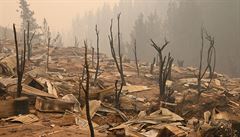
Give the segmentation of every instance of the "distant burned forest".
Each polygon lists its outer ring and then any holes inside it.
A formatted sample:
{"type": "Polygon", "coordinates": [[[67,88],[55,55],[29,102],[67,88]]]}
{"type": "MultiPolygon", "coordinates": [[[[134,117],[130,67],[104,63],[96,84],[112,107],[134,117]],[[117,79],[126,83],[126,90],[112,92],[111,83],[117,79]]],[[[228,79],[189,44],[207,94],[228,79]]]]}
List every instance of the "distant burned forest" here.
{"type": "Polygon", "coordinates": [[[124,55],[133,58],[132,50],[135,38],[141,56],[138,58],[143,61],[152,61],[154,56],[158,56],[156,52],[148,47],[150,43],[149,39],[152,38],[159,44],[166,36],[171,42],[167,50],[171,51],[177,60],[184,60],[184,65],[197,65],[196,63],[199,57],[199,53],[201,40],[200,35],[202,25],[215,37],[218,61],[217,70],[228,74],[232,76],[240,76],[240,62],[234,61],[239,58],[240,48],[240,4],[239,0],[210,0],[212,1],[204,0],[173,0],[167,1],[151,0],[150,2],[142,0],[130,1],[120,0],[119,4],[112,9],[106,4],[95,13],[93,12],[86,13],[84,17],[77,16],[73,21],[73,34],[80,39],[89,38],[93,47],[96,45],[94,38],[94,27],[97,22],[101,33],[101,40],[102,50],[109,54],[107,34],[109,30],[108,26],[112,17],[121,11],[122,15],[121,25],[122,33],[122,39],[124,55]]]}

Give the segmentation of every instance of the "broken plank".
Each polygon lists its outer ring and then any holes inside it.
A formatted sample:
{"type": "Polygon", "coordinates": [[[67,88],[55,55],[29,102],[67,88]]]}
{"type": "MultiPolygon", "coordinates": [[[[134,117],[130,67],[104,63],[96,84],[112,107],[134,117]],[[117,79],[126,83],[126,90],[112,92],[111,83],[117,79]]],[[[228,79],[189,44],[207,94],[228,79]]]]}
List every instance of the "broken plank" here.
{"type": "Polygon", "coordinates": [[[25,84],[22,84],[22,93],[24,93],[28,95],[42,96],[43,97],[57,98],[57,97],[51,94],[49,94],[45,92],[35,88],[29,86],[25,84]]]}
{"type": "Polygon", "coordinates": [[[72,102],[68,102],[61,99],[49,99],[51,98],[44,99],[40,97],[38,97],[36,98],[35,107],[36,109],[42,112],[58,112],[63,113],[67,110],[72,111],[74,110],[74,104],[76,103],[72,102]]]}
{"type": "MultiPolygon", "coordinates": [[[[101,105],[101,101],[96,100],[92,100],[89,102],[90,114],[90,115],[92,119],[100,107],[101,105]]],[[[86,118],[86,105],[83,109],[83,116],[81,117],[86,118]]]]}
{"type": "Polygon", "coordinates": [[[187,134],[185,131],[175,126],[170,125],[166,125],[164,129],[160,131],[159,136],[168,136],[181,137],[185,137],[187,134]]]}
{"type": "Polygon", "coordinates": [[[127,86],[123,86],[123,91],[127,91],[128,93],[137,92],[149,90],[152,88],[149,88],[146,86],[133,85],[129,85],[127,86]]]}
{"type": "Polygon", "coordinates": [[[21,98],[12,99],[8,100],[0,101],[0,118],[2,118],[16,115],[21,114],[27,114],[29,110],[28,105],[28,98],[26,97],[19,97],[21,98]]]}

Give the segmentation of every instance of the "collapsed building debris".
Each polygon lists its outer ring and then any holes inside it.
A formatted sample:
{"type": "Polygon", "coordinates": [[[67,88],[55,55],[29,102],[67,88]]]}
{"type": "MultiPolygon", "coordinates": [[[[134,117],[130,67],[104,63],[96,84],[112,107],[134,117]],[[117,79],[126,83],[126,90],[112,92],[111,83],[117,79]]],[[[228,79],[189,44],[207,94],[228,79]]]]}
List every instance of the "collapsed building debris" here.
{"type": "MultiPolygon", "coordinates": [[[[220,135],[227,136],[239,134],[240,83],[239,79],[230,78],[224,75],[215,72],[209,90],[201,94],[198,102],[195,101],[198,94],[197,88],[197,79],[194,74],[198,70],[193,67],[179,67],[172,64],[171,80],[166,80],[166,88],[173,92],[169,99],[160,101],[161,107],[157,106],[159,93],[157,67],[153,68],[153,74],[149,72],[149,65],[141,65],[145,63],[138,62],[140,76],[136,72],[135,62],[122,62],[126,83],[123,87],[120,100],[121,104],[118,110],[114,107],[115,81],[121,77],[113,63],[106,55],[99,54],[99,60],[100,68],[96,83],[89,87],[89,96],[90,100],[89,104],[90,114],[96,136],[114,136],[161,137],[176,136],[180,137],[191,136],[197,136],[220,135]]],[[[32,52],[31,62],[26,67],[25,73],[22,84],[23,100],[15,100],[17,79],[14,77],[16,69],[11,69],[14,73],[3,74],[0,78],[0,137],[3,134],[9,135],[11,131],[9,125],[18,125],[14,134],[23,133],[20,131],[28,127],[34,135],[45,136],[58,135],[64,132],[70,132],[75,135],[85,136],[89,136],[85,108],[85,104],[78,100],[79,90],[79,76],[83,67],[80,62],[84,61],[84,53],[81,47],[77,47],[71,48],[59,47],[52,50],[50,46],[51,56],[51,60],[49,60],[49,71],[45,73],[45,67],[42,62],[46,61],[45,57],[41,56],[45,49],[37,46],[32,52]],[[59,68],[65,71],[58,71],[59,68]],[[51,71],[56,70],[57,72],[51,71]]],[[[202,89],[208,88],[209,77],[203,77],[201,85],[202,89]]],[[[90,75],[90,83],[94,83],[96,70],[89,69],[90,75]]],[[[84,93],[82,90],[81,97],[84,103],[84,93]]]]}

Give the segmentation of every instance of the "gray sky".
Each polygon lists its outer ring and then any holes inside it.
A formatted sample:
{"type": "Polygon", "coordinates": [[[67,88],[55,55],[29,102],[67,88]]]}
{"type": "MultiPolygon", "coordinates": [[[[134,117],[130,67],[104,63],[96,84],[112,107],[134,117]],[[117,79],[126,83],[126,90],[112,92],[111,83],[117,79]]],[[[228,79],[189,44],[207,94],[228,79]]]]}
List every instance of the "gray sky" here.
{"type": "MultiPolygon", "coordinates": [[[[116,2],[117,4],[118,0],[27,0],[30,5],[31,10],[34,10],[35,14],[34,16],[39,24],[42,24],[44,16],[46,18],[51,28],[56,31],[62,31],[67,30],[71,27],[72,21],[72,20],[77,14],[82,15],[86,12],[91,10],[92,11],[96,11],[98,7],[103,5],[105,3],[109,3],[112,7],[116,2]]],[[[15,24],[20,25],[20,13],[16,11],[19,9],[19,0],[0,0],[0,25],[2,26],[6,26],[11,27],[12,23],[17,23],[15,24]]]]}

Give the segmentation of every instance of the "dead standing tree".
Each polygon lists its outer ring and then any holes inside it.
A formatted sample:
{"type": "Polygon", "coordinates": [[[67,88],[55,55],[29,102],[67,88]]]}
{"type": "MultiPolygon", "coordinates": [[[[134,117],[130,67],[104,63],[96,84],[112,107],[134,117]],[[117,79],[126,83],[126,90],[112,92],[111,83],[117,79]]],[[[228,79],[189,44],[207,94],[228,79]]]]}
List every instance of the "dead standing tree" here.
{"type": "Polygon", "coordinates": [[[159,102],[159,104],[161,100],[165,100],[167,97],[166,95],[170,96],[170,94],[166,94],[166,82],[168,78],[171,71],[171,67],[174,59],[171,57],[170,52],[167,57],[165,55],[163,58],[163,50],[169,43],[170,42],[165,39],[165,42],[162,47],[157,46],[157,45],[151,38],[151,44],[152,42],[151,46],[155,48],[155,49],[158,53],[159,59],[159,87],[160,91],[159,102]]]}
{"type": "Polygon", "coordinates": [[[29,31],[30,25],[28,20],[27,34],[27,44],[28,52],[26,53],[28,53],[27,57],[28,61],[30,60],[32,53],[32,44],[31,44],[33,39],[35,35],[35,31],[32,35],[30,39],[30,29],[29,31]]]}
{"type": "Polygon", "coordinates": [[[156,62],[156,58],[154,56],[153,61],[150,66],[150,74],[153,74],[155,62],[156,62]]]}
{"type": "Polygon", "coordinates": [[[136,39],[135,38],[133,51],[134,53],[135,61],[138,77],[139,75],[139,68],[138,64],[137,51],[136,39]]]}
{"type": "MultiPolygon", "coordinates": [[[[19,54],[19,47],[17,39],[17,35],[16,31],[15,24],[13,24],[13,29],[15,42],[16,54],[16,59],[17,67],[16,65],[17,71],[17,97],[20,97],[21,95],[22,90],[22,86],[21,84],[24,72],[25,67],[25,63],[26,49],[26,35],[25,37],[26,33],[24,29],[24,45],[23,52],[22,50],[20,57],[19,54]]],[[[28,42],[28,38],[27,36],[27,40],[28,42]]],[[[29,33],[28,31],[27,33],[29,33]]],[[[29,29],[28,30],[29,32],[29,29]]]]}
{"type": "Polygon", "coordinates": [[[79,42],[77,37],[75,35],[74,46],[75,47],[79,47],[79,42]]]}
{"type": "Polygon", "coordinates": [[[85,68],[83,67],[82,71],[82,75],[81,77],[79,73],[79,79],[78,83],[79,81],[78,86],[79,87],[78,91],[79,95],[78,93],[78,100],[80,103],[82,108],[83,104],[84,106],[84,101],[83,101],[81,93],[82,86],[83,80],[84,82],[85,72],[85,68]]]}
{"type": "Polygon", "coordinates": [[[111,50],[111,53],[114,60],[119,73],[121,78],[121,83],[122,81],[125,86],[126,84],[123,72],[122,61],[121,49],[120,40],[120,15],[122,14],[118,14],[118,18],[117,16],[118,22],[118,48],[119,60],[119,64],[118,62],[114,47],[113,37],[112,28],[112,24],[113,20],[111,20],[110,31],[110,35],[108,36],[111,50]]]}
{"type": "Polygon", "coordinates": [[[85,99],[86,111],[87,119],[91,135],[91,137],[94,137],[94,130],[93,125],[91,119],[90,113],[89,100],[89,93],[90,81],[90,77],[89,66],[87,56],[87,43],[88,42],[84,41],[85,49],[85,62],[84,67],[86,75],[86,82],[85,89],[83,83],[82,84],[82,88],[85,94],[85,99]]]}
{"type": "Polygon", "coordinates": [[[94,68],[94,47],[91,47],[92,51],[92,68],[94,68]]]}
{"type": "Polygon", "coordinates": [[[202,44],[201,42],[200,58],[199,71],[197,76],[198,92],[198,98],[200,97],[201,93],[209,89],[211,82],[213,78],[216,64],[216,55],[215,42],[214,37],[210,36],[205,29],[205,35],[206,35],[205,39],[208,40],[210,45],[208,49],[207,56],[207,64],[204,70],[203,69],[203,58],[204,42],[204,28],[202,28],[201,31],[201,38],[202,44]],[[202,84],[202,80],[205,75],[207,71],[208,69],[209,71],[209,79],[208,85],[206,89],[202,89],[201,82],[202,84]]]}
{"type": "Polygon", "coordinates": [[[100,58],[99,53],[99,32],[97,26],[97,24],[95,28],[97,39],[97,58],[96,71],[94,79],[94,83],[95,87],[97,83],[97,78],[99,70],[99,56],[100,58]]]}
{"type": "Polygon", "coordinates": [[[120,96],[122,91],[123,85],[122,81],[119,90],[118,87],[118,80],[116,80],[115,83],[115,100],[114,104],[116,109],[120,109],[120,96]]]}
{"type": "Polygon", "coordinates": [[[46,68],[46,72],[48,72],[49,68],[49,56],[50,52],[49,54],[50,44],[51,38],[49,36],[47,46],[47,55],[46,68]]]}
{"type": "Polygon", "coordinates": [[[120,39],[120,34],[121,36],[120,31],[120,19],[121,13],[119,13],[117,18],[118,22],[118,45],[119,59],[120,66],[121,72],[121,79],[123,84],[126,85],[126,84],[123,71],[122,58],[121,50],[120,39]]]}

